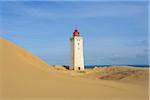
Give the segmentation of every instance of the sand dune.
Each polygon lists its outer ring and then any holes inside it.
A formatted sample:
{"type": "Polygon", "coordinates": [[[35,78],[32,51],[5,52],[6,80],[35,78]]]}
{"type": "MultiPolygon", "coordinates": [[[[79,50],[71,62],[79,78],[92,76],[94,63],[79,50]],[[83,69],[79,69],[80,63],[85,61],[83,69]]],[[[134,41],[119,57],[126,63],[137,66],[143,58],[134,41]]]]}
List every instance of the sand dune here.
{"type": "MultiPolygon", "coordinates": [[[[128,76],[128,80],[123,80],[128,82],[121,82],[113,79],[116,74],[117,77],[118,73],[112,74],[108,74],[110,71],[108,69],[102,72],[108,72],[102,77],[101,75],[102,69],[94,69],[88,70],[84,73],[70,71],[61,69],[57,70],[54,68],[50,67],[44,62],[35,56],[23,49],[7,40],[0,38],[0,91],[0,100],[148,100],[148,86],[146,82],[147,82],[147,74],[143,75],[143,77],[138,78],[139,80],[131,75],[131,74],[128,76]],[[132,79],[132,81],[136,80],[136,82],[140,82],[142,79],[142,85],[137,84],[129,83],[130,79],[132,79]]],[[[128,75],[127,71],[124,75],[128,75]]],[[[139,73],[137,76],[141,73],[137,72],[139,73]]],[[[122,69],[117,69],[120,70],[122,69]]],[[[140,69],[143,70],[145,69],[140,69]]]]}
{"type": "Polygon", "coordinates": [[[112,66],[110,67],[99,67],[92,69],[87,69],[87,75],[92,76],[91,74],[96,74],[94,75],[98,74],[97,76],[93,76],[98,78],[100,78],[98,79],[111,80],[126,80],[126,81],[130,79],[134,80],[135,81],[148,81],[148,68],[133,67],[131,66],[112,66]]]}

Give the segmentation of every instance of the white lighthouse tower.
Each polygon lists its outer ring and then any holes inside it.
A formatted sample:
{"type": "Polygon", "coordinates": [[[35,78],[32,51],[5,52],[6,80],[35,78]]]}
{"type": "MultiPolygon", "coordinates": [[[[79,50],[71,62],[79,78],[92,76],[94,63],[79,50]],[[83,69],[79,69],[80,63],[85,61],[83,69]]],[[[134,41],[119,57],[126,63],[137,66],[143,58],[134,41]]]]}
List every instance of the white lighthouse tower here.
{"type": "Polygon", "coordinates": [[[76,70],[80,70],[83,71],[84,69],[84,59],[83,44],[83,38],[79,36],[79,33],[77,29],[75,29],[73,35],[74,36],[70,39],[71,43],[71,64],[70,69],[76,70]]]}

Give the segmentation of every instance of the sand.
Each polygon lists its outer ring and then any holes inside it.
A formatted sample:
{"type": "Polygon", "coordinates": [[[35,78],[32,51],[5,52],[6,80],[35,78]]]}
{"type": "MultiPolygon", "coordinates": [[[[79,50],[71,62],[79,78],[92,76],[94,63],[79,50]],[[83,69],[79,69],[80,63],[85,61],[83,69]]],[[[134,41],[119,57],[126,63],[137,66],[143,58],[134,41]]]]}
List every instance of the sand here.
{"type": "Polygon", "coordinates": [[[51,67],[43,61],[34,55],[28,52],[24,49],[5,39],[0,38],[0,100],[148,100],[148,68],[143,69],[143,68],[137,69],[139,68],[119,67],[113,67],[105,69],[103,68],[88,69],[84,72],[77,72],[66,70],[65,68],[51,67]],[[116,72],[116,68],[119,71],[123,71],[123,77],[120,73],[116,72]],[[119,74],[119,79],[118,77],[119,74]]]}

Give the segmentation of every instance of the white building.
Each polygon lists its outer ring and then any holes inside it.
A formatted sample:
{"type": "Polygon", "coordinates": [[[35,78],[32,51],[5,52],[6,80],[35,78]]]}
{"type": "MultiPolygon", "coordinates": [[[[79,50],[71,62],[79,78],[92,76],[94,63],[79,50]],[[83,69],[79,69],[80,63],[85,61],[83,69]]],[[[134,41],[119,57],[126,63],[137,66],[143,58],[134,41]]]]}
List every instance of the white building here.
{"type": "Polygon", "coordinates": [[[84,68],[84,59],[83,44],[83,38],[79,36],[79,33],[77,29],[76,29],[73,34],[73,37],[70,39],[71,43],[71,62],[70,69],[77,70],[82,70],[83,72],[84,68]]]}

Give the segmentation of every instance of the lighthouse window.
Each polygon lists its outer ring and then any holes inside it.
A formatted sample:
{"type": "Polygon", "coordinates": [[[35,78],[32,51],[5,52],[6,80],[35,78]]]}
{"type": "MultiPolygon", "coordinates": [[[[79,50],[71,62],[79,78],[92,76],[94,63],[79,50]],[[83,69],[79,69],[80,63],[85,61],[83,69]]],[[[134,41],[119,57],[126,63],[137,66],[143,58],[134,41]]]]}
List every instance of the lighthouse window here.
{"type": "Polygon", "coordinates": [[[78,44],[79,46],[79,43],[78,44]]]}

